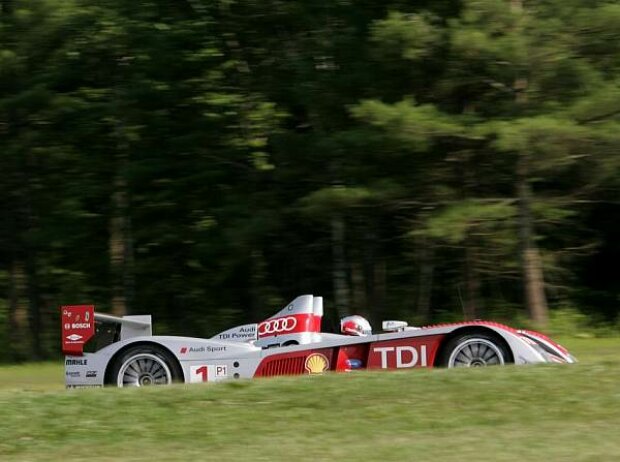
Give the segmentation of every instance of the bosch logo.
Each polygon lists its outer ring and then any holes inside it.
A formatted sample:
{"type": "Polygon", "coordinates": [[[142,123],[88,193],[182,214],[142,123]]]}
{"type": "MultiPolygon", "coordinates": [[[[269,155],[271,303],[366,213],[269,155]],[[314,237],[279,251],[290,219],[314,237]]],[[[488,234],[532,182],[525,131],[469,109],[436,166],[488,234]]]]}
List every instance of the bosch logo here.
{"type": "Polygon", "coordinates": [[[75,329],[90,329],[92,324],[88,323],[65,323],[64,325],[64,329],[66,330],[75,329]]]}
{"type": "Polygon", "coordinates": [[[293,331],[297,325],[297,319],[294,317],[286,317],[282,318],[276,319],[266,321],[260,324],[258,330],[258,335],[263,336],[284,333],[293,331]]]}

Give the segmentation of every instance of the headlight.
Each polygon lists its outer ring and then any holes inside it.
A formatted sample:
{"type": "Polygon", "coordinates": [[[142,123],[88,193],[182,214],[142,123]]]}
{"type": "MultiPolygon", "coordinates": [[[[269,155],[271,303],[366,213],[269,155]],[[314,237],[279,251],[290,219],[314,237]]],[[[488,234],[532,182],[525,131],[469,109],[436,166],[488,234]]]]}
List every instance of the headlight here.
{"type": "Polygon", "coordinates": [[[575,362],[577,361],[568,354],[569,358],[567,358],[561,352],[539,339],[524,332],[519,332],[522,339],[534,349],[549,363],[562,363],[575,362]]]}

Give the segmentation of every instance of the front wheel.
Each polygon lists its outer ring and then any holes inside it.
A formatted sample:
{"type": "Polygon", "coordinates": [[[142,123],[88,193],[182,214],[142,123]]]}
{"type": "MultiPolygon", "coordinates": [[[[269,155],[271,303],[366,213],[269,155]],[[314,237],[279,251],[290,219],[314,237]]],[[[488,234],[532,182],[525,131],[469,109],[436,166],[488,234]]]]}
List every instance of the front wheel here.
{"type": "Polygon", "coordinates": [[[493,336],[479,333],[461,335],[449,340],[444,349],[440,359],[440,365],[447,367],[480,367],[498,365],[503,365],[513,361],[507,346],[501,341],[493,336]]]}
{"type": "Polygon", "coordinates": [[[115,385],[119,387],[136,387],[156,385],[168,385],[182,379],[182,374],[176,361],[169,352],[162,348],[155,345],[140,345],[130,348],[125,351],[114,361],[106,382],[111,385],[115,385]]]}

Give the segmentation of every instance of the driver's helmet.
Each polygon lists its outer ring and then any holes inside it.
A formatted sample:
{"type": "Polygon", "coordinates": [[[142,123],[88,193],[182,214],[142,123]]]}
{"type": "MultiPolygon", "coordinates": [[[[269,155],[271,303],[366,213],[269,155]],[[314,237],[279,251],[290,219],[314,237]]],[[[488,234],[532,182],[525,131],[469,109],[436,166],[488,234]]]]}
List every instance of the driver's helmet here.
{"type": "Polygon", "coordinates": [[[371,335],[371,325],[366,319],[361,316],[357,315],[353,315],[342,318],[340,322],[341,329],[341,333],[347,335],[360,336],[364,336],[371,335]]]}

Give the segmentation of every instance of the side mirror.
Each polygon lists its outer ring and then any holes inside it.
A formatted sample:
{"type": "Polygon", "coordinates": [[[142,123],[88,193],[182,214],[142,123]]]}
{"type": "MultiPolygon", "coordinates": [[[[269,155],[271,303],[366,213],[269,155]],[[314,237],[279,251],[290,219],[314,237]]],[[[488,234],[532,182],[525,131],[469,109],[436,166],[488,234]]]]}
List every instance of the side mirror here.
{"type": "Polygon", "coordinates": [[[382,322],[382,327],[383,331],[389,332],[393,332],[402,331],[408,326],[408,323],[404,321],[391,320],[387,320],[382,322]]]}

